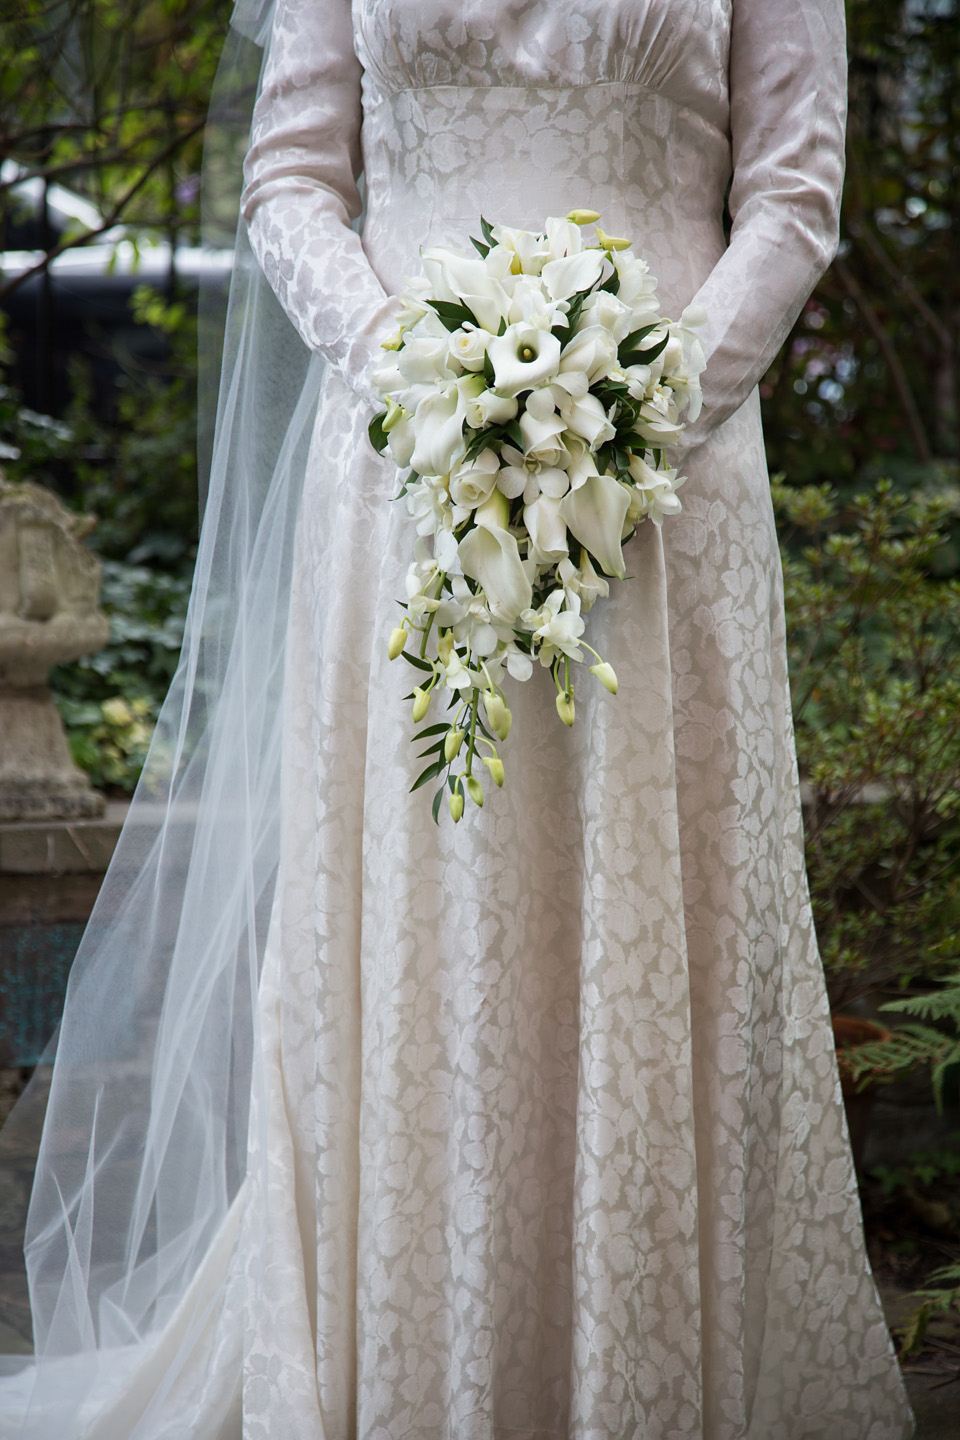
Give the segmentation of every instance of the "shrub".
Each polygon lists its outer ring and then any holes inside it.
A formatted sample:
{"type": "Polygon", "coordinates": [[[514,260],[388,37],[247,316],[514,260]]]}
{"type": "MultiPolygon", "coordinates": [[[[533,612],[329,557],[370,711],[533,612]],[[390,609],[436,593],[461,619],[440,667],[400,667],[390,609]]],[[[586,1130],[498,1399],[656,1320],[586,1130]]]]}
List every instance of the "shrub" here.
{"type": "Polygon", "coordinates": [[[836,1008],[872,992],[901,988],[917,975],[929,978],[955,964],[960,948],[960,635],[960,582],[933,574],[951,516],[947,500],[899,493],[883,480],[871,492],[843,505],[827,486],[792,489],[775,481],[773,498],[781,525],[794,713],[799,761],[806,792],[807,861],[815,918],[832,1001],[836,1008]]]}

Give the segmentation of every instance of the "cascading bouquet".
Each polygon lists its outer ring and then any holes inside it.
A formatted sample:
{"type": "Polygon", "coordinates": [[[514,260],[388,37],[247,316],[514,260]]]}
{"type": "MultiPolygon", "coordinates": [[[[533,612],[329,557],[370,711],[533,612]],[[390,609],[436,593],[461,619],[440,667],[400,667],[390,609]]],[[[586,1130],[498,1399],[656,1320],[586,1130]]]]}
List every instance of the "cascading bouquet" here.
{"type": "Polygon", "coordinates": [[[590,670],[611,694],[618,690],[614,669],[583,640],[584,615],[625,572],[622,543],[648,518],[657,524],[680,510],[678,472],[665,464],[664,452],[699,411],[703,349],[693,329],[704,317],[688,308],[678,323],[661,317],[654,278],[626,240],[609,236],[596,224],[596,244],[584,245],[582,227],[599,221],[596,211],[572,211],[565,219],[549,218],[542,235],[481,221],[483,239],[471,239],[476,254],[439,246],[423,251],[423,275],[406,283],[398,333],[382,346],[395,355],[373,375],[387,406],[369,425],[372,444],[408,472],[401,490],[418,535],[406,580],[405,617],[388,638],[390,659],[403,655],[424,677],[411,694],[414,724],[425,720],[435,690],[447,693],[450,717],[413,735],[429,762],[412,788],[442,779],[432,804],[435,821],[446,791],[454,822],[462,817],[465,794],[482,806],[484,789],[474,767],[479,758],[498,787],[505,777],[496,742],[506,740],[511,720],[502,681],[529,679],[535,659],[553,671],[560,720],[571,726],[575,717],[571,664],[593,655],[590,670]]]}

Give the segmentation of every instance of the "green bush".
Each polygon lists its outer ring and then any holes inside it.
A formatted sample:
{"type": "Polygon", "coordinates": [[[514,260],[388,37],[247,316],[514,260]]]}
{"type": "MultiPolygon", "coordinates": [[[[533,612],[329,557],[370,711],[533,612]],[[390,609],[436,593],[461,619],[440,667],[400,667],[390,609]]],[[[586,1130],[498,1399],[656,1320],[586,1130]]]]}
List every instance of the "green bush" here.
{"type": "Polygon", "coordinates": [[[867,994],[901,989],[915,977],[932,978],[956,965],[960,945],[960,582],[935,574],[949,527],[952,506],[944,498],[898,493],[889,481],[880,481],[871,492],[843,505],[829,487],[793,488],[774,482],[774,501],[781,527],[797,749],[806,795],[807,861],[815,918],[833,1005],[839,1007],[867,994]]]}

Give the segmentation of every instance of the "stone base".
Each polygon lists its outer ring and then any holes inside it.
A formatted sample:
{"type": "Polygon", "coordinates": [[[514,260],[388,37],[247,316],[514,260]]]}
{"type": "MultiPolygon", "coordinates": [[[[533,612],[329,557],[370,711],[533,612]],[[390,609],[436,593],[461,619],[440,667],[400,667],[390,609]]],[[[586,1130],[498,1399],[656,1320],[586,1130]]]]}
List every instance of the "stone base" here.
{"type": "Polygon", "coordinates": [[[86,777],[73,763],[62,721],[47,685],[0,688],[0,822],[35,821],[92,818],[104,813],[104,798],[92,790],[86,777]]]}
{"type": "Polygon", "coordinates": [[[90,819],[103,815],[105,806],[104,797],[83,784],[75,786],[24,782],[19,786],[6,781],[0,788],[0,823],[15,822],[38,822],[55,819],[90,819]]]}

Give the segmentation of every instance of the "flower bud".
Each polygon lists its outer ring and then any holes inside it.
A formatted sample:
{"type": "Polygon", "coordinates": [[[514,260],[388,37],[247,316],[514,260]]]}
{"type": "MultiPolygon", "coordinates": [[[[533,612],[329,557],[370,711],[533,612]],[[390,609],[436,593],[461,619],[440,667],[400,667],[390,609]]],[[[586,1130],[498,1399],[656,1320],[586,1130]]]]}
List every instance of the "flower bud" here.
{"type": "Polygon", "coordinates": [[[597,677],[608,692],[615,695],[618,690],[618,681],[613,667],[608,662],[600,662],[590,667],[590,673],[597,677]]]}
{"type": "Polygon", "coordinates": [[[406,628],[398,626],[392,629],[388,641],[388,657],[391,661],[397,658],[404,650],[406,638],[406,628]]]}
{"type": "Polygon", "coordinates": [[[622,250],[628,248],[631,244],[630,240],[620,237],[614,237],[607,234],[598,226],[596,226],[596,232],[598,240],[602,248],[606,250],[622,250]]]}
{"type": "Polygon", "coordinates": [[[387,409],[381,427],[384,434],[388,434],[396,426],[406,413],[402,407],[393,398],[388,396],[386,401],[387,409]]]}
{"type": "Polygon", "coordinates": [[[402,330],[398,330],[393,336],[381,342],[381,348],[387,351],[398,351],[402,348],[403,342],[403,334],[402,330]]]}
{"type": "Polygon", "coordinates": [[[509,735],[512,723],[512,711],[504,704],[504,716],[503,721],[497,732],[498,737],[501,741],[505,741],[509,735]]]}
{"type": "Polygon", "coordinates": [[[600,217],[599,212],[588,209],[573,209],[565,217],[567,221],[575,225],[580,226],[586,225],[596,222],[600,217]]]}
{"type": "Polygon", "coordinates": [[[448,630],[441,633],[437,645],[438,655],[442,663],[446,666],[449,662],[453,650],[454,642],[453,632],[448,630]]]}
{"type": "Polygon", "coordinates": [[[466,778],[466,785],[467,791],[471,799],[478,807],[482,807],[484,800],[484,793],[481,785],[478,779],[471,775],[466,778]]]}
{"type": "Polygon", "coordinates": [[[574,700],[572,692],[562,692],[557,694],[556,706],[558,714],[563,723],[569,727],[573,726],[575,719],[575,713],[574,700]]]}
{"type": "Polygon", "coordinates": [[[465,730],[461,728],[451,728],[446,735],[444,743],[444,760],[449,764],[458,754],[465,736],[465,730]]]}
{"type": "Polygon", "coordinates": [[[492,729],[499,734],[500,729],[503,723],[506,707],[501,697],[494,691],[484,693],[483,700],[487,719],[492,729]]]}
{"type": "Polygon", "coordinates": [[[449,808],[450,814],[454,823],[458,823],[462,817],[464,808],[464,800],[462,792],[459,787],[450,795],[449,802],[449,808]]]}
{"type": "Polygon", "coordinates": [[[412,715],[414,723],[419,723],[426,715],[428,711],[431,697],[429,692],[424,691],[419,685],[414,691],[414,699],[412,715]]]}
{"type": "Polygon", "coordinates": [[[494,783],[498,788],[503,786],[505,777],[503,764],[497,755],[487,757],[483,757],[483,762],[487,767],[494,783]]]}

